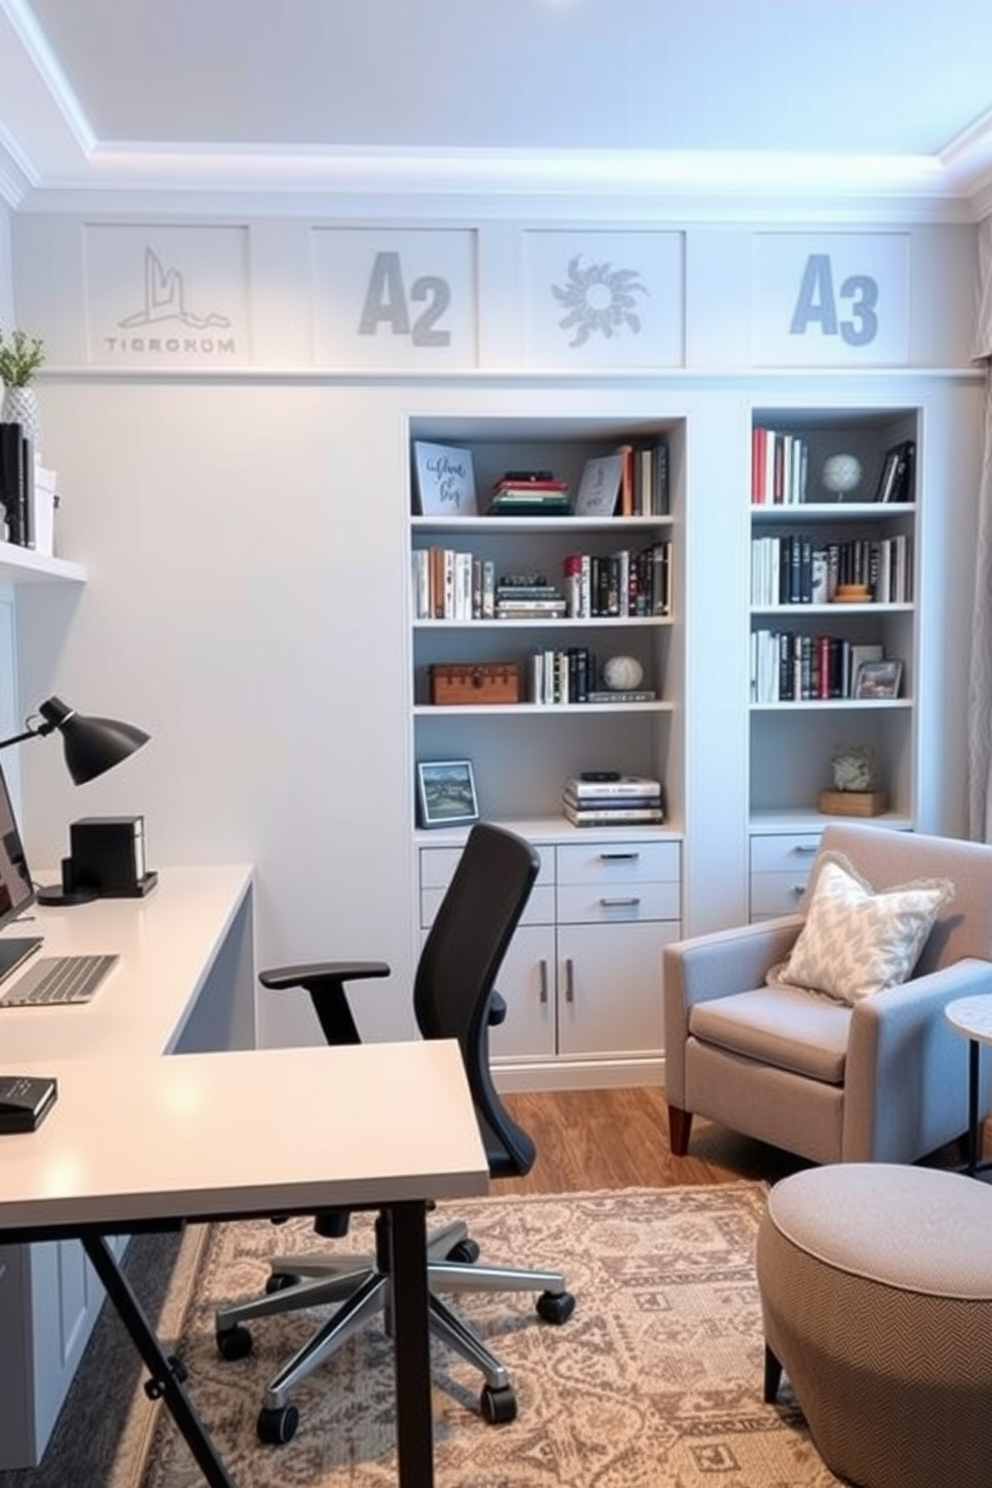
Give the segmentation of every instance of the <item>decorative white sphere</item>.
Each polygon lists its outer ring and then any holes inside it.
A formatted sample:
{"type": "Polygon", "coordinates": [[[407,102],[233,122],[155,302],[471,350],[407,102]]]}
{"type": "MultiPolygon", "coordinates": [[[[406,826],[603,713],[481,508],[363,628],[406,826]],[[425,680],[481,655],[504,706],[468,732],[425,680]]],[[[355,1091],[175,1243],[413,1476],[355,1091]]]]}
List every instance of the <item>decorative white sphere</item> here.
{"type": "Polygon", "coordinates": [[[845,452],[829,457],[824,463],[822,474],[823,485],[830,491],[842,496],[855,488],[860,482],[862,475],[862,467],[860,461],[854,456],[845,452]]]}
{"type": "Polygon", "coordinates": [[[644,675],[641,663],[635,657],[620,655],[608,659],[603,666],[603,677],[608,689],[621,691],[632,690],[639,688],[644,675]]]}

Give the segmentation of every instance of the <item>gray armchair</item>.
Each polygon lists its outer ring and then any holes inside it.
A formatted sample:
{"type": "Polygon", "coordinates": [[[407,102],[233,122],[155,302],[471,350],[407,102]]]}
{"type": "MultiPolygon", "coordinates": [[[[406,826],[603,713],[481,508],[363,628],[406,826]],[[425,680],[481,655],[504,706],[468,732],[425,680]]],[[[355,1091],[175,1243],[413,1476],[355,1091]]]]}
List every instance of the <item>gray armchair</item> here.
{"type": "MultiPolygon", "coordinates": [[[[840,851],[877,892],[922,879],[951,879],[956,897],[941,910],[910,980],[847,1006],[790,987],[764,985],[767,971],[787,958],[803,926],[809,891],[801,899],[796,914],[675,943],[664,949],[666,1084],[672,1152],[685,1155],[694,1113],[819,1163],[842,1161],[912,1162],[965,1132],[968,1125],[968,1043],[944,1018],[943,1006],[956,997],[992,992],[992,846],[889,830],[876,826],[829,824],[818,849],[840,851]]],[[[983,1079],[981,1111],[988,1110],[988,1078],[983,1079]]]]}

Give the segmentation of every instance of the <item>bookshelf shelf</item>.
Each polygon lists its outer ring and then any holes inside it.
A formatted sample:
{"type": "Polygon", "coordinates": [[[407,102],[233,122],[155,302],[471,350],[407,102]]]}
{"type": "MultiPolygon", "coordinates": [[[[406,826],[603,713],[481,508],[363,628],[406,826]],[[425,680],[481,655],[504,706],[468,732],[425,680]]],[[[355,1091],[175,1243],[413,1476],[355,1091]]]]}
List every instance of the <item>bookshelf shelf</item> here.
{"type": "MultiPolygon", "coordinates": [[[[661,1074],[660,948],[681,932],[682,823],[684,818],[683,556],[679,539],[684,507],[685,419],[573,416],[536,419],[417,417],[410,424],[410,640],[412,775],[415,762],[464,759],[472,762],[481,815],[528,836],[541,854],[542,873],[501,973],[500,989],[510,1012],[492,1048],[503,1085],[528,1085],[539,1067],[543,1083],[596,1084],[630,1078],[631,1069],[661,1074]],[[416,441],[471,450],[478,506],[509,472],[553,472],[548,480],[564,481],[573,500],[588,460],[664,442],[669,456],[669,510],[654,515],[489,515],[444,517],[417,514],[416,441]],[[573,826],[561,808],[565,782],[590,767],[661,781],[666,821],[658,824],[618,820],[594,827],[573,826]],[[516,666],[521,687],[518,702],[432,704],[432,666],[516,666]],[[604,662],[614,657],[633,657],[641,678],[627,690],[653,692],[651,700],[610,702],[562,701],[605,689],[604,662]],[[542,600],[551,613],[510,617],[493,613],[515,587],[518,604],[542,600]]],[[[465,836],[415,827],[422,933],[426,933],[465,836]]]]}
{"type": "Polygon", "coordinates": [[[892,450],[907,441],[918,451],[922,422],[919,408],[901,405],[870,408],[755,409],[752,418],[752,491],[762,489],[758,430],[771,431],[769,453],[786,430],[786,463],[798,448],[805,471],[807,499],[779,502],[768,499],[750,502],[748,517],[751,537],[750,617],[751,669],[748,820],[751,837],[750,905],[753,919],[795,908],[796,861],[802,862],[830,818],[817,811],[818,792],[833,785],[833,753],[847,742],[869,748],[889,809],[865,822],[882,827],[911,828],[917,820],[919,707],[918,694],[921,572],[919,505],[924,498],[915,459],[906,500],[833,500],[821,485],[825,464],[833,454],[853,454],[862,469],[861,491],[875,493],[892,450]],[[853,696],[858,662],[883,658],[902,662],[901,690],[894,699],[853,696]],[[867,597],[850,601],[835,598],[842,584],[864,587],[867,597]]]}

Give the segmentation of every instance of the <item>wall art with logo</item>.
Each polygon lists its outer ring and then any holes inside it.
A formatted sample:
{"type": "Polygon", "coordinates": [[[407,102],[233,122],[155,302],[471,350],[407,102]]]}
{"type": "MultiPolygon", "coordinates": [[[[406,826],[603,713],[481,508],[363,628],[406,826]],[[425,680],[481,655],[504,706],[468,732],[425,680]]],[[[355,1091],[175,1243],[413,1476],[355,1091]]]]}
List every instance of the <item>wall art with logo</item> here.
{"type": "Polygon", "coordinates": [[[313,357],[317,366],[383,368],[472,367],[478,363],[477,247],[475,230],[391,230],[359,228],[312,228],[311,233],[313,357]]]}
{"type": "Polygon", "coordinates": [[[576,231],[564,230],[525,230],[522,235],[524,270],[524,353],[527,366],[643,367],[674,367],[684,363],[684,237],[681,232],[635,231],[576,231]]]}
{"type": "Polygon", "coordinates": [[[909,359],[910,237],[906,232],[795,233],[755,233],[752,256],[752,360],[759,366],[904,366],[909,359]]]}
{"type": "Polygon", "coordinates": [[[176,226],[128,224],[87,224],[84,229],[84,262],[88,361],[102,365],[165,367],[237,367],[250,365],[249,310],[249,230],[242,226],[176,226]]]}

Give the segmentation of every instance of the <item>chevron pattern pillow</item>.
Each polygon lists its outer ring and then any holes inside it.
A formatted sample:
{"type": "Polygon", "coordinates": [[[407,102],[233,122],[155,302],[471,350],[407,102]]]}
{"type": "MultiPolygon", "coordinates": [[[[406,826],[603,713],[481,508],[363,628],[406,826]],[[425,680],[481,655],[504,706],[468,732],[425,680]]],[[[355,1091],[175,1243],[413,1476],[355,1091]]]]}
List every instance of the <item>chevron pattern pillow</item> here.
{"type": "Polygon", "coordinates": [[[803,988],[851,1005],[863,998],[903,982],[911,975],[941,908],[954,897],[954,885],[948,880],[923,880],[876,893],[841,853],[822,853],[803,928],[787,961],[772,968],[765,980],[803,988]]]}

